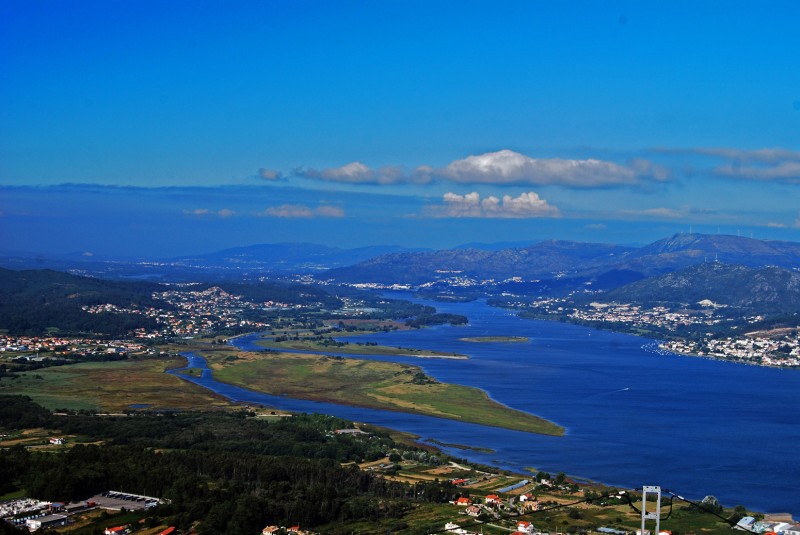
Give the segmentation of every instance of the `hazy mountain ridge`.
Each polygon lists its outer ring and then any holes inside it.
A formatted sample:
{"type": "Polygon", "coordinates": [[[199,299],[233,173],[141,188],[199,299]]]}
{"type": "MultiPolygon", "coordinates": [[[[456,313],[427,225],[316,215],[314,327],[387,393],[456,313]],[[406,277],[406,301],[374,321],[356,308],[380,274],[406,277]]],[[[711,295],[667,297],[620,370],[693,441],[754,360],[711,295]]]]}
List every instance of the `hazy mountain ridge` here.
{"type": "Polygon", "coordinates": [[[660,271],[672,271],[700,263],[715,261],[730,264],[738,264],[753,267],[773,265],[787,268],[800,266],[800,243],[781,241],[770,241],[730,235],[678,234],[657,241],[633,251],[618,267],[624,269],[647,272],[660,271]]]}
{"type": "Polygon", "coordinates": [[[419,253],[400,253],[380,256],[353,266],[329,270],[326,275],[338,282],[366,282],[419,284],[456,275],[461,275],[482,279],[505,279],[516,276],[537,277],[548,276],[561,271],[579,272],[600,266],[610,266],[622,255],[626,254],[631,248],[607,244],[592,244],[564,241],[545,241],[523,248],[513,248],[496,251],[480,249],[452,249],[419,253]]]}
{"type": "Polygon", "coordinates": [[[635,282],[608,292],[602,296],[602,301],[610,301],[643,304],[663,303],[667,304],[696,306],[700,301],[709,300],[715,304],[748,309],[759,312],[780,313],[800,310],[800,273],[773,266],[754,268],[746,266],[707,262],[662,275],[635,282]]]}
{"type": "Polygon", "coordinates": [[[194,255],[184,255],[168,259],[158,258],[110,257],[88,253],[54,254],[47,255],[31,252],[7,251],[0,253],[0,266],[16,270],[50,269],[111,279],[143,279],[173,281],[192,281],[214,279],[238,280],[246,271],[248,275],[316,273],[330,268],[358,263],[380,255],[402,251],[422,251],[426,249],[381,245],[348,249],[310,243],[276,243],[251,245],[194,255]]]}
{"type": "Polygon", "coordinates": [[[609,273],[626,273],[628,281],[673,271],[708,261],[713,261],[757,267],[771,265],[787,268],[800,267],[800,243],[762,240],[724,235],[678,234],[639,248],[607,244],[560,241],[545,241],[523,248],[513,248],[496,251],[464,249],[382,255],[356,265],[329,270],[326,274],[336,282],[356,282],[420,284],[443,279],[455,273],[481,280],[520,277],[527,279],[560,277],[566,275],[601,279],[609,273]]]}
{"type": "Polygon", "coordinates": [[[411,249],[398,246],[384,245],[370,246],[348,249],[312,243],[285,243],[257,244],[226,249],[206,254],[179,257],[169,260],[172,262],[199,267],[220,267],[265,268],[278,271],[307,270],[320,270],[340,266],[350,265],[366,261],[374,257],[404,251],[419,251],[423,249],[411,249]]]}

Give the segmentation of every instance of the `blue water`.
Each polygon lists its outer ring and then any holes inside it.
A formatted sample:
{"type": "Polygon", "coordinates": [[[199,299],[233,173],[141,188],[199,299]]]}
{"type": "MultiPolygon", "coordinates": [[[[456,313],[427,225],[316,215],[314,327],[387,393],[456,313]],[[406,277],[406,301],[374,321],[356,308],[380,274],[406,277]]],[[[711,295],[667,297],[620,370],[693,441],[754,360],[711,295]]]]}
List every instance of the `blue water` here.
{"type": "MultiPolygon", "coordinates": [[[[726,505],[742,504],[766,512],[790,512],[800,517],[800,371],[766,368],[698,358],[656,354],[642,348],[650,341],[636,337],[554,322],[524,320],[482,301],[452,304],[431,303],[441,311],[466,315],[471,322],[466,326],[446,326],[361,336],[350,340],[469,354],[470,360],[427,359],[400,357],[363,357],[416,364],[441,381],[480,387],[500,403],[547,418],[567,428],[566,437],[548,437],[433,418],[270,396],[215,382],[208,372],[194,381],[230,398],[294,411],[321,412],[410,432],[427,439],[492,449],[493,453],[450,449],[454,456],[516,470],[532,467],[627,487],[658,485],[685,496],[699,498],[712,493],[726,505]],[[458,338],[492,335],[530,337],[528,343],[469,343],[458,338]]],[[[235,340],[236,346],[253,351],[257,334],[235,340]]],[[[190,365],[202,365],[202,359],[190,355],[190,365]]]]}

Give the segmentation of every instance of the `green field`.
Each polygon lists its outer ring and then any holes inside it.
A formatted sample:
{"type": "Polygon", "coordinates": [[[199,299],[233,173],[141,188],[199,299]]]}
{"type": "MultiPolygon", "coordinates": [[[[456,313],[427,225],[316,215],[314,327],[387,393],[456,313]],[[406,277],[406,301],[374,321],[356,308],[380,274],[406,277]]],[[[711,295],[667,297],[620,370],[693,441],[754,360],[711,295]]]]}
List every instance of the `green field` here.
{"type": "Polygon", "coordinates": [[[553,423],[530,414],[512,409],[493,401],[482,390],[453,384],[439,383],[427,376],[417,367],[403,364],[314,355],[215,351],[203,353],[218,380],[274,395],[284,395],[296,398],[339,403],[388,410],[415,413],[535,433],[555,435],[563,435],[563,428],[553,423]]]}
{"type": "Polygon", "coordinates": [[[154,409],[168,408],[177,409],[210,408],[216,406],[230,406],[228,402],[205,389],[164,372],[168,369],[184,365],[184,358],[175,357],[141,360],[131,360],[111,362],[85,363],[47,368],[21,374],[15,379],[0,379],[0,394],[21,394],[30,396],[33,400],[49,409],[95,410],[116,412],[123,411],[133,405],[146,405],[154,409]]]}

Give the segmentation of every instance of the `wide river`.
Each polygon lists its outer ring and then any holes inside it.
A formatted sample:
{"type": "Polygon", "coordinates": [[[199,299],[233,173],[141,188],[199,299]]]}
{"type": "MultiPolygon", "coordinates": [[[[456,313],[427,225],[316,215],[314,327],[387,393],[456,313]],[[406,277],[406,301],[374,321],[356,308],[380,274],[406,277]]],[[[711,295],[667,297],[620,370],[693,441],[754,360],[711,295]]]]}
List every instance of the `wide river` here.
{"type": "MultiPolygon", "coordinates": [[[[507,311],[487,306],[483,300],[469,303],[429,303],[441,311],[467,315],[469,326],[446,326],[361,336],[350,340],[467,354],[470,360],[459,360],[369,356],[358,357],[416,364],[437,380],[479,387],[500,403],[552,420],[568,429],[564,437],[549,437],[427,417],[270,396],[219,383],[207,373],[194,381],[233,399],[295,411],[320,412],[409,432],[426,439],[491,449],[493,453],[443,448],[455,456],[518,471],[531,467],[629,488],[655,484],[692,499],[712,495],[728,506],[740,504],[765,512],[789,512],[800,518],[800,371],[759,367],[691,357],[658,354],[647,349],[650,341],[642,338],[555,322],[524,320],[507,311]],[[524,343],[473,343],[459,338],[480,336],[519,336],[531,339],[524,343]]],[[[234,344],[243,349],[257,349],[256,335],[237,338],[234,344]]],[[[203,365],[202,359],[189,355],[192,365],[203,365]]]]}

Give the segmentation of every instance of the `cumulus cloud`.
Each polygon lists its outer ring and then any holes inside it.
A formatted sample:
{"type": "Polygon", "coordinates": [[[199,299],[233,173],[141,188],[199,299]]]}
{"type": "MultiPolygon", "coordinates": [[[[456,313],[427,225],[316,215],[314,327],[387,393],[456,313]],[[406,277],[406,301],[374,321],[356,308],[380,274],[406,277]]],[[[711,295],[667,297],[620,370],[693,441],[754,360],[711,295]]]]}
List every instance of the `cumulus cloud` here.
{"type": "Polygon", "coordinates": [[[562,217],[559,209],[538,196],[535,192],[522,193],[517,198],[506,194],[501,198],[490,196],[483,198],[476,191],[464,195],[448,192],[443,195],[443,204],[434,208],[433,213],[434,217],[477,218],[525,218],[562,217]]]}
{"type": "Polygon", "coordinates": [[[185,215],[200,217],[208,216],[209,217],[219,217],[226,218],[234,216],[236,213],[235,211],[227,208],[225,208],[215,211],[205,208],[198,208],[190,210],[182,210],[185,215]]]}
{"type": "Polygon", "coordinates": [[[276,170],[265,168],[260,168],[258,171],[258,176],[262,179],[269,181],[274,181],[282,179],[282,173],[276,170]]]}
{"type": "Polygon", "coordinates": [[[383,185],[404,183],[427,184],[436,179],[466,184],[527,185],[558,185],[575,188],[613,187],[635,185],[643,181],[667,181],[671,175],[669,169],[644,159],[633,159],[625,165],[597,159],[536,159],[505,148],[499,151],[470,156],[452,162],[444,167],[438,168],[428,165],[420,165],[410,173],[406,173],[399,166],[387,166],[375,169],[357,161],[338,167],[319,170],[299,168],[294,171],[295,176],[342,183],[383,185]]]}
{"type": "Polygon", "coordinates": [[[258,213],[259,216],[291,219],[302,218],[310,219],[311,218],[341,218],[345,216],[344,210],[338,207],[327,205],[321,205],[316,208],[312,208],[306,205],[298,204],[285,204],[279,206],[269,207],[263,211],[258,213]]]}
{"type": "Polygon", "coordinates": [[[320,170],[299,168],[294,171],[294,175],[306,178],[312,178],[334,182],[357,184],[377,184],[382,185],[402,183],[415,181],[414,176],[406,176],[401,168],[397,166],[386,166],[374,169],[360,162],[356,161],[337,168],[328,168],[320,170]]]}
{"type": "Polygon", "coordinates": [[[661,181],[669,179],[669,170],[643,159],[638,159],[625,166],[612,162],[594,159],[536,159],[504,148],[505,150],[477,155],[454,161],[441,170],[433,170],[433,174],[455,182],[468,183],[558,185],[581,188],[633,185],[645,178],[661,181]]]}

